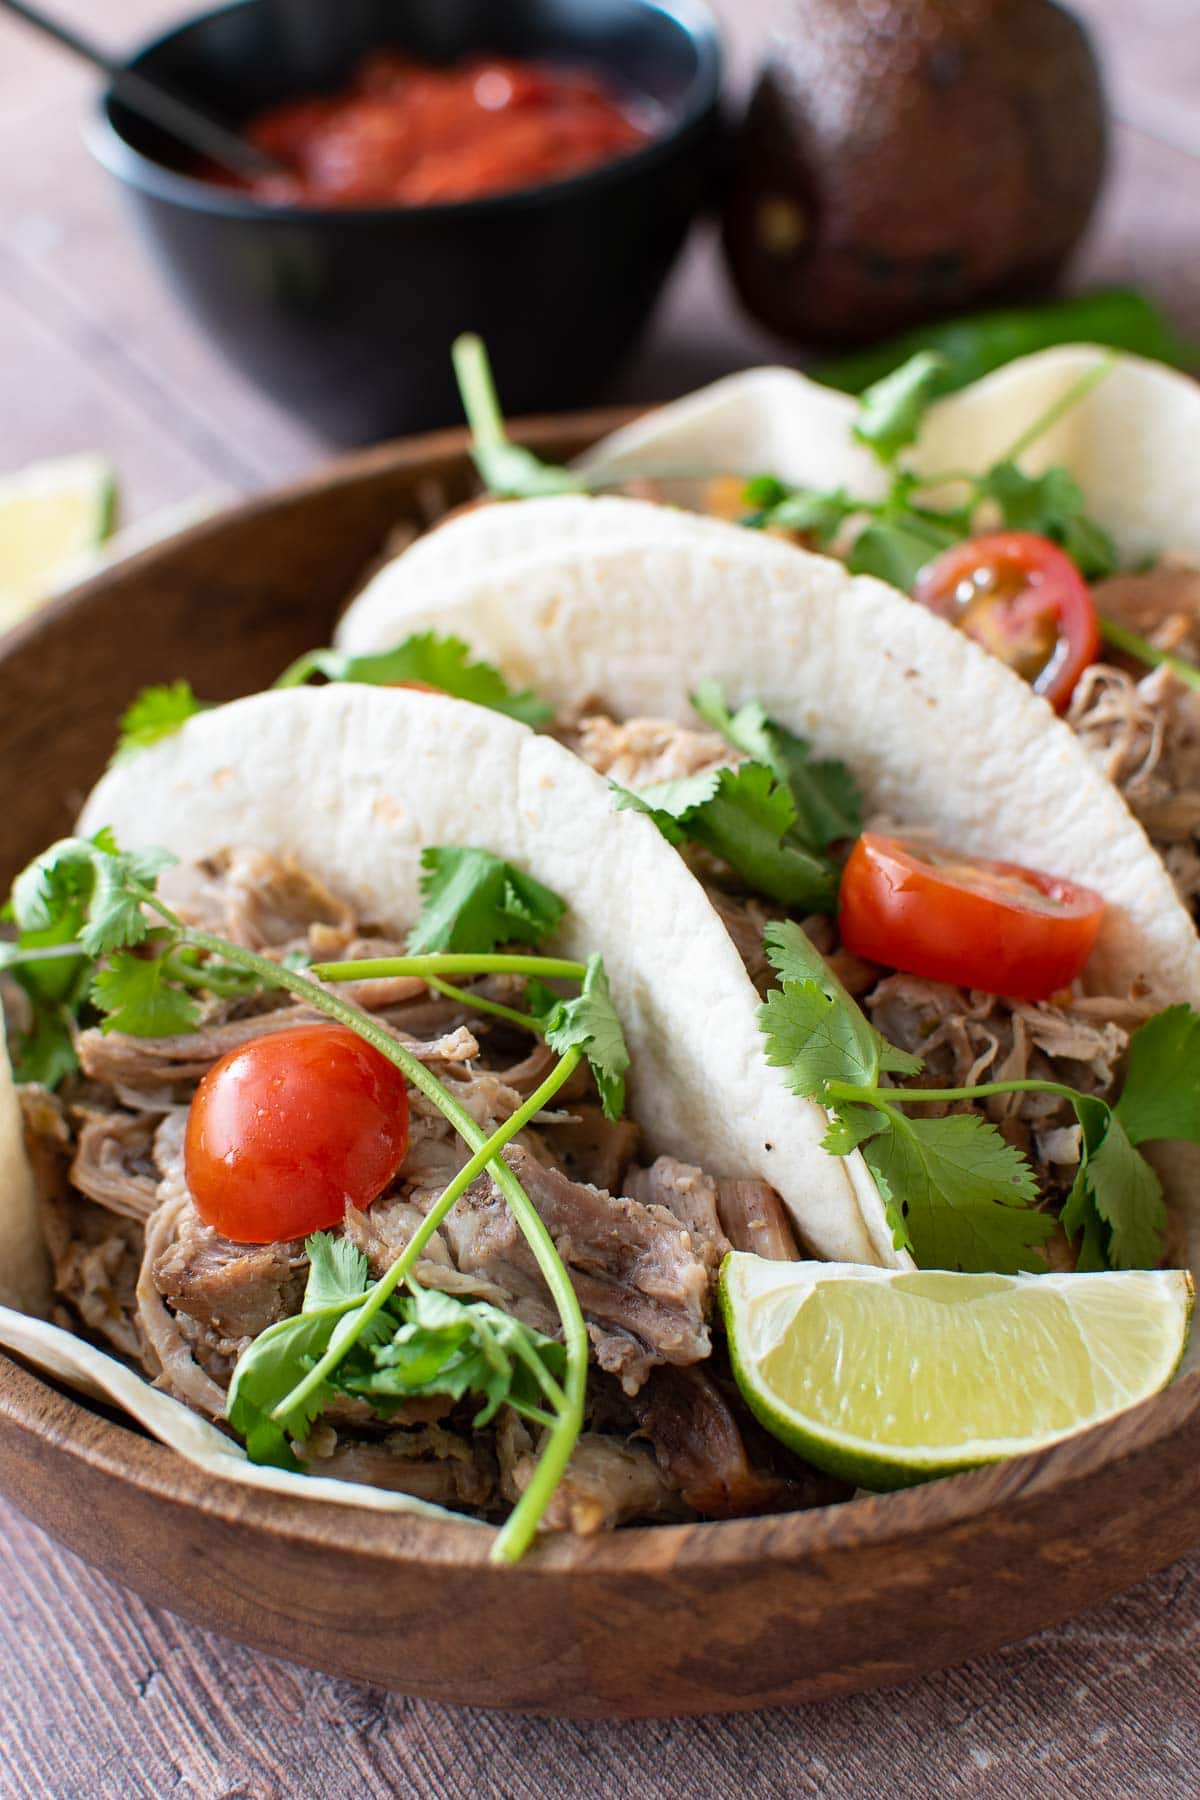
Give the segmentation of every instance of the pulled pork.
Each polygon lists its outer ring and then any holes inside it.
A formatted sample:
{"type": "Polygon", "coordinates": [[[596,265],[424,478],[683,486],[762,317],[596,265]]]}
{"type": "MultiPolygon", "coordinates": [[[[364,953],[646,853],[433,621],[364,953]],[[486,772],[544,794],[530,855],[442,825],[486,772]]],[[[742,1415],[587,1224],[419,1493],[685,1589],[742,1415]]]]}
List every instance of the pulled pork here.
{"type": "MultiPolygon", "coordinates": [[[[1183,899],[1200,920],[1200,693],[1163,666],[1146,673],[1140,664],[1124,665],[1117,659],[1088,667],[1074,690],[1068,720],[1130,806],[1165,862],[1183,899]]],[[[1094,596],[1098,611],[1150,640],[1157,647],[1200,663],[1200,571],[1166,561],[1142,575],[1121,575],[1096,585],[1094,596]]]]}
{"type": "MultiPolygon", "coordinates": [[[[925,1069],[904,1084],[913,1087],[946,1087],[1028,1077],[1055,1080],[1101,1098],[1109,1095],[1131,1030],[1146,1014],[1136,999],[1074,996],[1063,1005],[1031,1005],[880,969],[841,947],[833,919],[815,914],[799,922],[837,976],[888,1040],[923,1057],[925,1069]]],[[[1100,664],[1087,671],[1075,695],[1082,719],[1072,721],[1095,749],[1102,731],[1113,731],[1111,776],[1134,804],[1134,789],[1144,795],[1143,819],[1161,844],[1168,827],[1182,834],[1163,853],[1182,890],[1200,893],[1200,697],[1162,669],[1138,683],[1123,671],[1100,664]],[[1145,718],[1131,726],[1119,706],[1105,714],[1100,696],[1118,689],[1142,693],[1145,718]],[[1168,702],[1178,716],[1172,737],[1165,718],[1168,702]],[[1171,777],[1162,772],[1169,745],[1171,777]]],[[[636,788],[659,778],[738,760],[721,738],[660,719],[632,719],[621,724],[591,713],[574,734],[574,746],[595,768],[636,788]]],[[[1069,1102],[1045,1094],[1014,1094],[990,1099],[982,1107],[1000,1130],[1034,1164],[1045,1207],[1057,1211],[1071,1187],[1081,1150],[1079,1127],[1069,1102]]],[[[763,948],[763,930],[771,920],[788,917],[785,909],[745,890],[729,870],[701,852],[686,851],[759,992],[765,995],[776,979],[763,948]]],[[[789,1221],[772,1189],[758,1195],[754,1182],[723,1182],[718,1207],[726,1234],[735,1247],[781,1257],[797,1256],[789,1221]]],[[[1200,574],[1186,570],[1192,629],[1200,640],[1200,574]]],[[[952,1109],[930,1104],[927,1117],[952,1109]]],[[[1162,589],[1158,590],[1158,621],[1162,625],[1162,589]]]]}
{"type": "MultiPolygon", "coordinates": [[[[756,1431],[735,1396],[720,1401],[708,1381],[670,1385],[711,1358],[714,1279],[730,1233],[768,1253],[795,1254],[777,1196],[759,1182],[720,1182],[669,1156],[639,1166],[637,1124],[605,1120],[588,1073],[581,1069],[556,1097],[556,1110],[519,1135],[504,1152],[569,1267],[587,1323],[594,1358],[588,1421],[545,1526],[587,1532],[637,1519],[685,1518],[813,1503],[802,1465],[760,1476],[745,1446],[756,1431]],[[688,1409],[695,1411],[695,1444],[686,1446],[688,1409]]],[[[83,1030],[77,1044],[81,1070],[57,1096],[33,1087],[21,1091],[26,1133],[46,1216],[62,1322],[100,1339],[185,1403],[220,1422],[237,1358],[266,1327],[299,1311],[309,1267],[303,1243],[235,1244],[201,1221],[188,1191],[182,1151],[188,1104],[199,1080],[232,1047],[316,1016],[276,994],[206,1001],[198,1031],[160,1040],[83,1030]]],[[[472,1430],[473,1404],[415,1400],[384,1422],[362,1401],[336,1398],[299,1449],[314,1474],[384,1486],[492,1517],[520,1494],[538,1453],[527,1427],[504,1409],[488,1431],[472,1430]]],[[[408,978],[347,984],[345,989],[437,1073],[486,1133],[509,1117],[550,1071],[553,1053],[493,1016],[408,978]]],[[[191,919],[269,956],[377,957],[398,949],[291,860],[238,849],[205,862],[191,919]]],[[[417,1261],[417,1279],[459,1297],[483,1299],[548,1332],[557,1315],[529,1248],[490,1174],[475,1181],[417,1261]]],[[[343,1228],[379,1276],[390,1266],[470,1153],[439,1111],[417,1090],[411,1091],[409,1149],[392,1188],[365,1211],[348,1205],[343,1228]]],[[[509,977],[489,977],[473,984],[480,997],[514,1003],[522,988],[509,977]]]]}

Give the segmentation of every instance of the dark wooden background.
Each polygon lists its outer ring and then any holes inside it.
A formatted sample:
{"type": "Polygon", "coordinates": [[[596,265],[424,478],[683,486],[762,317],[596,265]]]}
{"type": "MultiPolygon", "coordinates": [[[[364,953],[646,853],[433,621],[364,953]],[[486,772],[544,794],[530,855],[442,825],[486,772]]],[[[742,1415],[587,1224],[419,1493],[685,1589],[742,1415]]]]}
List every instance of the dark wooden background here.
{"type": "MultiPolygon", "coordinates": [[[[1200,1556],[1031,1643],[898,1691],[801,1710],[712,1720],[573,1724],[502,1718],[401,1700],[248,1653],[146,1606],[65,1554],[33,1525],[0,1506],[0,1800],[281,1800],[405,1796],[710,1800],[786,1796],[1180,1796],[1200,1792],[1200,1556]]],[[[191,331],[144,265],[79,137],[91,90],[88,76],[12,22],[0,18],[0,470],[76,449],[105,449],[117,463],[127,519],[201,495],[231,495],[277,483],[319,461],[325,447],[248,390],[191,331]]],[[[1137,282],[1162,300],[1178,325],[1200,338],[1200,0],[1085,0],[1104,50],[1118,125],[1107,201],[1077,265],[1077,282],[1137,282]]],[[[780,350],[734,315],[709,242],[701,233],[674,285],[652,339],[615,397],[656,398],[780,350]]],[[[58,13],[122,46],[173,18],[173,0],[56,0],[58,13]]],[[[766,30],[772,0],[722,0],[738,75],[750,66],[766,30]]]]}

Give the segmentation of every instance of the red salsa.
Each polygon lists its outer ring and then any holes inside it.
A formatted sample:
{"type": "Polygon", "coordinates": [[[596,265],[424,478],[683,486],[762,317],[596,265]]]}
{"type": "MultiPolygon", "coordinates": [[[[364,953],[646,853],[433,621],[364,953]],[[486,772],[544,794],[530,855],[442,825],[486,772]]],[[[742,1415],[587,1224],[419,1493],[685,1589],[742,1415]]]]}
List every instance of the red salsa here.
{"type": "Polygon", "coordinates": [[[326,206],[416,205],[467,200],[563,177],[619,157],[646,142],[652,132],[623,96],[596,74],[483,55],[448,67],[430,67],[392,51],[370,56],[344,91],[286,102],[257,115],[244,129],[248,139],[295,173],[240,180],[206,167],[206,177],[235,185],[269,201],[326,206]]]}

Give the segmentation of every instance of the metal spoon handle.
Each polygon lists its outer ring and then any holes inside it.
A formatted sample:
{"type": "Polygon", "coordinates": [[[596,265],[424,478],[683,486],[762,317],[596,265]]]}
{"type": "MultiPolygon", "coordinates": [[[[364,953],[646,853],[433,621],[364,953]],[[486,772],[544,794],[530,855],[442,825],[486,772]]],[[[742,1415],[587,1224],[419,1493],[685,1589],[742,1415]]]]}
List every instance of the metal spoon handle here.
{"type": "Polygon", "coordinates": [[[201,156],[206,156],[238,174],[246,176],[283,172],[283,166],[181,96],[159,78],[151,80],[138,71],[124,67],[81,34],[21,0],[0,0],[1,6],[99,70],[109,79],[116,97],[201,156]]]}

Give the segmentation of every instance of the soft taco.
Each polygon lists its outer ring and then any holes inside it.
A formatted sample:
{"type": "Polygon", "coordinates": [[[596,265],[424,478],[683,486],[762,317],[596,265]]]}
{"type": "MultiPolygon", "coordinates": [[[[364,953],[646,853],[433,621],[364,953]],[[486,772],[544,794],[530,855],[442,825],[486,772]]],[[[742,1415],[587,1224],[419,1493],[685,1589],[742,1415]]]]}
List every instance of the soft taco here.
{"type": "MultiPolygon", "coordinates": [[[[1196,917],[1200,907],[1200,386],[1173,369],[1076,345],[1019,360],[961,392],[939,400],[937,358],[919,357],[857,401],[790,370],[767,368],[733,376],[638,421],[598,446],[566,482],[613,487],[731,518],[837,556],[854,572],[878,575],[942,613],[1010,662],[1059,709],[1142,822],[1196,917]]],[[[656,526],[569,495],[534,509],[486,509],[424,539],[371,582],[343,622],[339,641],[347,651],[376,650],[396,640],[410,595],[424,611],[479,571],[501,575],[524,556],[543,559],[558,547],[641,543],[656,526]]]]}
{"type": "MultiPolygon", "coordinates": [[[[1183,1002],[1177,1063],[1184,1072],[1169,1138],[1200,1136],[1200,1045],[1189,1008],[1200,1002],[1200,943],[1187,909],[1146,835],[1079,737],[1000,659],[878,580],[769,536],[630,499],[565,496],[466,513],[381,574],[347,615],[340,638],[345,674],[362,677],[354,658],[435,628],[461,640],[511,682],[535,688],[553,708],[556,733],[619,789],[615,804],[642,806],[689,858],[764,995],[788,966],[777,928],[800,923],[889,1045],[925,1065],[891,1075],[906,1090],[951,1090],[937,1108],[991,1118],[1027,1160],[1041,1205],[1058,1224],[1038,1247],[1058,1267],[1187,1261],[1194,1167],[1173,1147],[1171,1217],[1143,1233],[1157,1202],[1105,1194],[1086,1108],[1044,1083],[1107,1102],[1118,1096],[1130,1046],[1151,1015],[1183,1002]],[[1092,895],[1095,931],[1082,955],[1039,963],[1048,914],[1079,950],[1078,890],[1092,895]],[[795,851],[823,862],[828,884],[804,890],[795,851]],[[476,557],[491,531],[524,543],[518,554],[476,557]],[[887,893],[915,895],[907,920],[888,913],[887,893]]],[[[871,1135],[878,1115],[858,1115],[833,1147],[860,1143],[896,1241],[923,1265],[991,1267],[998,1250],[937,1229],[897,1187],[897,1143],[871,1135]]],[[[926,1190],[946,1173],[926,1165],[905,1178],[926,1190]]]]}
{"type": "Polygon", "coordinates": [[[0,1069],[2,1343],[123,1408],[216,1474],[399,1509],[434,1506],[589,1530],[633,1519],[717,1516],[810,1504],[839,1491],[764,1438],[731,1389],[711,1320],[717,1268],[726,1249],[869,1264],[897,1259],[880,1214],[864,1220],[851,1166],[819,1150],[826,1118],[761,1061],[753,986],[702,889],[649,820],[615,813],[602,780],[562,746],[495,712],[437,696],[343,687],[260,696],[194,715],[176,734],[119,759],[85,804],[77,832],[33,864],[14,886],[9,1030],[21,1086],[0,1069]],[[314,1106],[334,1138],[365,1100],[354,1065],[328,1105],[305,1101],[305,1058],[333,1056],[332,995],[406,1061],[393,1102],[411,1121],[397,1151],[384,1109],[367,1134],[383,1165],[307,1143],[314,1106]],[[506,1165],[481,1164],[456,1211],[436,1226],[387,1316],[404,1341],[375,1363],[369,1331],[322,1386],[273,1418],[328,1350],[338,1321],[392,1274],[478,1146],[517,1122],[506,1165]],[[242,1090],[265,1118],[294,1078],[303,1104],[260,1153],[228,1145],[228,1116],[242,1090]],[[579,1434],[565,1480],[545,1485],[534,1441],[566,1408],[579,1434]],[[404,1358],[445,1356],[467,1335],[431,1388],[404,1358]],[[521,1388],[521,1366],[542,1372],[555,1404],[521,1388]],[[530,1217],[544,1221],[541,1248],[521,1234],[530,1217]],[[771,1183],[786,1170],[790,1216],[771,1183]],[[561,1310],[575,1289],[575,1339],[561,1310]]]}

